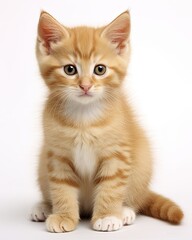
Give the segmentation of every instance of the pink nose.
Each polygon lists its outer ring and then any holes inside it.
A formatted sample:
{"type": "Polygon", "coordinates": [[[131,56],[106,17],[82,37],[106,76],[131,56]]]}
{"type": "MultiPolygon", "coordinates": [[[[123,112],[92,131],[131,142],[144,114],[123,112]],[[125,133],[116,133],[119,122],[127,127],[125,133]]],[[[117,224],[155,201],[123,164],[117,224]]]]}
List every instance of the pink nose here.
{"type": "Polygon", "coordinates": [[[79,85],[79,86],[83,91],[88,92],[88,90],[92,87],[91,83],[90,85],[79,85]]]}

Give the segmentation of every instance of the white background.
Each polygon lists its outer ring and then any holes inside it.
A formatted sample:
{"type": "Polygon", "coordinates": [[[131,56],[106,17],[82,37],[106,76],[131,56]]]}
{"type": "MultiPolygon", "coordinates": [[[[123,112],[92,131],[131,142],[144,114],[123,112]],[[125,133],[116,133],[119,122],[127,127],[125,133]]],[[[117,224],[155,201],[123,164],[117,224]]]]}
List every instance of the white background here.
{"type": "Polygon", "coordinates": [[[191,166],[192,156],[192,23],[192,0],[124,0],[120,1],[114,0],[56,0],[29,0],[6,1],[0,0],[0,7],[0,239],[41,239],[120,239],[192,239],[192,170],[191,166]],[[132,21],[132,31],[131,35],[132,49],[132,59],[126,86],[127,92],[136,111],[140,123],[145,127],[151,140],[155,163],[155,172],[152,184],[154,190],[173,199],[183,207],[185,218],[181,226],[174,226],[154,219],[141,216],[137,218],[135,224],[113,233],[101,233],[92,231],[88,222],[82,222],[75,232],[63,234],[53,234],[46,232],[45,223],[35,223],[28,221],[27,217],[31,206],[41,198],[36,183],[36,169],[39,150],[42,138],[41,125],[41,112],[43,103],[46,98],[46,89],[39,75],[35,54],[35,47],[36,31],[39,15],[41,9],[48,11],[66,26],[83,25],[101,26],[108,23],[126,9],[130,9],[132,21]]]}

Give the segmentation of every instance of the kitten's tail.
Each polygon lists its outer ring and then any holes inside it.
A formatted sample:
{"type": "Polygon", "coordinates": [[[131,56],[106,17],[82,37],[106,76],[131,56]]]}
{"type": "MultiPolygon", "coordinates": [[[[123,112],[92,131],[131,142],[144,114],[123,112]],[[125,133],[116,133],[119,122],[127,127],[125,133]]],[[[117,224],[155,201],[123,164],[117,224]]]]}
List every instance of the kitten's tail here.
{"type": "Polygon", "coordinates": [[[160,219],[175,224],[179,224],[181,221],[184,215],[182,211],[178,205],[167,198],[164,197],[151,191],[150,191],[148,196],[146,200],[146,202],[140,211],[140,213],[145,215],[160,219]]]}

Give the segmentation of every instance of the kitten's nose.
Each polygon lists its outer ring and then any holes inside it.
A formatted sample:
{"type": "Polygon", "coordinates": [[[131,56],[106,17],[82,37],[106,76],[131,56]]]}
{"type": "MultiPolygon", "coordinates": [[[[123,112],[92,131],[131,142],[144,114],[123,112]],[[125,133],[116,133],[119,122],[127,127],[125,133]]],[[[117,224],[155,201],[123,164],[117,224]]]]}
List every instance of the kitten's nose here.
{"type": "Polygon", "coordinates": [[[87,85],[81,85],[83,84],[79,85],[82,90],[86,92],[88,92],[88,90],[93,86],[91,84],[87,85]]]}

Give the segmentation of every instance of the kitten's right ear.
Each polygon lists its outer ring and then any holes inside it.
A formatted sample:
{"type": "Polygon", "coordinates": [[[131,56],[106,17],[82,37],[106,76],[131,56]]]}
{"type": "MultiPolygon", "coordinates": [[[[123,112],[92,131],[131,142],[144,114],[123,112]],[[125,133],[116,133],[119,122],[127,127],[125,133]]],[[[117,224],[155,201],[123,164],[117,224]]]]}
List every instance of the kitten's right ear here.
{"type": "Polygon", "coordinates": [[[38,41],[41,42],[42,45],[46,53],[49,54],[51,53],[52,44],[54,43],[55,44],[59,42],[63,38],[65,38],[69,36],[67,29],[66,29],[55,19],[49,14],[47,12],[43,11],[42,11],[40,15],[38,26],[38,41]]]}

